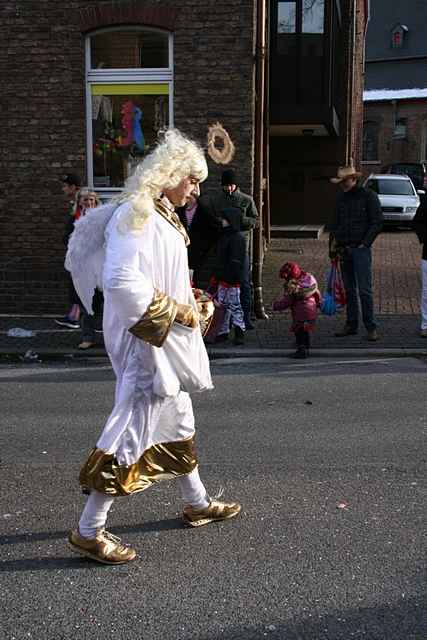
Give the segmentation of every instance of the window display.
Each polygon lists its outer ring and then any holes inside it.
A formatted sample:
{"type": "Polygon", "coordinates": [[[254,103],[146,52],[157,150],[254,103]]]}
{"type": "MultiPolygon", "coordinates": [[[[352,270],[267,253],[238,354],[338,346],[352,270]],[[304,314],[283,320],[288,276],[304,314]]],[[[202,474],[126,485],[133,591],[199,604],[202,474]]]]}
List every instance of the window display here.
{"type": "Polygon", "coordinates": [[[157,139],[158,132],[168,126],[169,117],[168,94],[168,85],[138,85],[134,87],[127,85],[93,85],[92,91],[93,182],[95,187],[121,187],[135,166],[152,147],[157,139]]]}
{"type": "Polygon", "coordinates": [[[104,192],[104,197],[108,197],[121,188],[135,167],[152,148],[158,137],[159,131],[171,125],[172,109],[172,84],[173,76],[171,63],[172,35],[164,31],[141,27],[125,27],[117,29],[106,29],[88,36],[86,45],[87,113],[88,185],[104,192]]]}

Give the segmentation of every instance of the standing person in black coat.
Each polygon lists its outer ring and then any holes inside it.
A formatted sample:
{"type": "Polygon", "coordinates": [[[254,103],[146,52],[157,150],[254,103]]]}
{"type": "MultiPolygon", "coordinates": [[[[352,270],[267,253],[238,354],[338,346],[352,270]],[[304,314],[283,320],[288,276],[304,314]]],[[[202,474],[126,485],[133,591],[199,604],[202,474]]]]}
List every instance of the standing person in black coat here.
{"type": "Polygon", "coordinates": [[[421,303],[421,327],[420,334],[422,338],[427,338],[427,196],[422,196],[420,205],[413,220],[413,228],[422,246],[421,274],[422,278],[421,303]]]}
{"type": "Polygon", "coordinates": [[[200,272],[204,264],[205,258],[212,246],[216,243],[220,226],[220,222],[216,218],[212,220],[211,216],[200,204],[197,196],[191,196],[188,204],[175,210],[190,239],[190,243],[187,248],[190,273],[190,277],[195,287],[203,288],[203,284],[200,272]]]}
{"type": "Polygon", "coordinates": [[[209,270],[207,262],[217,242],[222,229],[221,220],[215,213],[211,206],[211,198],[208,196],[201,196],[197,202],[197,206],[190,221],[186,212],[187,218],[183,225],[187,224],[187,229],[190,240],[190,244],[188,248],[189,267],[193,272],[193,282],[196,287],[204,288],[206,284],[204,276],[209,276],[209,270]]]}
{"type": "MultiPolygon", "coordinates": [[[[74,223],[79,218],[80,213],[77,201],[81,183],[80,177],[76,174],[67,174],[62,179],[62,191],[69,201],[69,208],[63,238],[63,242],[66,248],[70,237],[74,229],[74,223]]],[[[77,329],[81,326],[79,325],[81,303],[73,284],[70,274],[67,272],[70,308],[67,314],[62,318],[54,320],[59,326],[65,326],[72,329],[77,329]]]]}
{"type": "Polygon", "coordinates": [[[237,208],[223,208],[221,216],[222,231],[217,244],[217,260],[214,272],[214,278],[218,284],[217,299],[226,309],[223,322],[218,332],[217,341],[225,341],[228,337],[231,324],[234,328],[234,345],[244,345],[245,326],[244,315],[240,299],[240,289],[242,280],[244,276],[243,271],[245,266],[246,246],[245,236],[240,231],[241,210],[237,208]]]}
{"type": "Polygon", "coordinates": [[[382,229],[383,217],[380,202],[376,193],[359,185],[358,178],[362,175],[351,165],[339,168],[337,177],[331,179],[332,183],[340,185],[341,191],[337,197],[334,223],[331,229],[332,240],[341,259],[341,267],[347,299],[347,322],[343,329],[336,333],[336,337],[343,337],[358,334],[359,312],[359,305],[358,298],[360,298],[363,322],[368,333],[368,341],[378,341],[377,324],[374,314],[372,284],[372,258],[371,247],[375,239],[382,229]]]}
{"type": "Polygon", "coordinates": [[[239,209],[240,213],[240,230],[245,239],[245,260],[242,272],[241,289],[241,303],[244,314],[246,330],[255,329],[251,319],[251,308],[252,304],[251,283],[250,250],[251,239],[253,230],[258,224],[258,213],[253,198],[239,189],[238,180],[236,173],[233,169],[226,169],[222,172],[221,179],[221,188],[216,191],[211,197],[208,205],[210,209],[217,217],[221,218],[224,209],[235,208],[239,209]]]}

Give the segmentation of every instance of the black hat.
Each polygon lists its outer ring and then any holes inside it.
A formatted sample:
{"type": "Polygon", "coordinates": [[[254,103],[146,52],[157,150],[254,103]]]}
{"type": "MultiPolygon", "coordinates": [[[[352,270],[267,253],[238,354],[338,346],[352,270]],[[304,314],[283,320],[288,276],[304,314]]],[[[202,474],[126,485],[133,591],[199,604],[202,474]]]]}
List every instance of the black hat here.
{"type": "Polygon", "coordinates": [[[221,179],[221,184],[222,186],[231,185],[237,185],[237,181],[235,172],[231,169],[227,169],[223,171],[221,179]]]}
{"type": "Polygon", "coordinates": [[[67,184],[71,186],[74,185],[78,187],[82,186],[81,185],[81,181],[80,177],[76,174],[67,174],[62,178],[62,182],[67,184]]]}

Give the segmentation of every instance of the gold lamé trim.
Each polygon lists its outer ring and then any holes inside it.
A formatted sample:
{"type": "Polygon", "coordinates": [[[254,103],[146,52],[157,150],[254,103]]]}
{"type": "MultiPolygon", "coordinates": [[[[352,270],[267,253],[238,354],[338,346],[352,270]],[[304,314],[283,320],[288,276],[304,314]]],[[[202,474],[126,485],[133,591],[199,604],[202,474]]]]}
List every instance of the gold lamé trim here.
{"type": "Polygon", "coordinates": [[[144,452],[139,461],[129,466],[120,466],[113,454],[107,454],[103,450],[96,448],[92,450],[80,473],[79,482],[85,493],[95,490],[110,496],[124,496],[143,491],[150,487],[153,483],[190,473],[197,465],[197,457],[195,452],[194,437],[181,441],[154,445],[144,452]]]}
{"type": "Polygon", "coordinates": [[[156,290],[152,301],[141,319],[128,330],[135,336],[157,347],[161,347],[165,340],[168,334],[177,312],[177,304],[174,299],[167,295],[156,290]]]}
{"type": "Polygon", "coordinates": [[[155,208],[158,213],[163,217],[182,235],[185,241],[186,246],[190,245],[190,240],[188,235],[177,214],[173,211],[169,209],[163,204],[161,200],[157,200],[155,204],[155,208]]]}

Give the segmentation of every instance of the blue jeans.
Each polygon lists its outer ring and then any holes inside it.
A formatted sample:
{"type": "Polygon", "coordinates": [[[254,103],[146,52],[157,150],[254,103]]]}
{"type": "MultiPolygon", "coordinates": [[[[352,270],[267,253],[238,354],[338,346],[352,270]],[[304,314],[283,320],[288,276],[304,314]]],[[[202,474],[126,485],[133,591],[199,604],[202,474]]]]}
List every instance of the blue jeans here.
{"type": "Polygon", "coordinates": [[[371,249],[367,247],[359,248],[347,248],[344,256],[341,262],[342,274],[347,297],[347,324],[349,328],[357,330],[359,318],[359,309],[358,296],[360,299],[363,323],[368,331],[376,328],[377,324],[374,317],[373,304],[372,281],[372,258],[371,249]]]}

